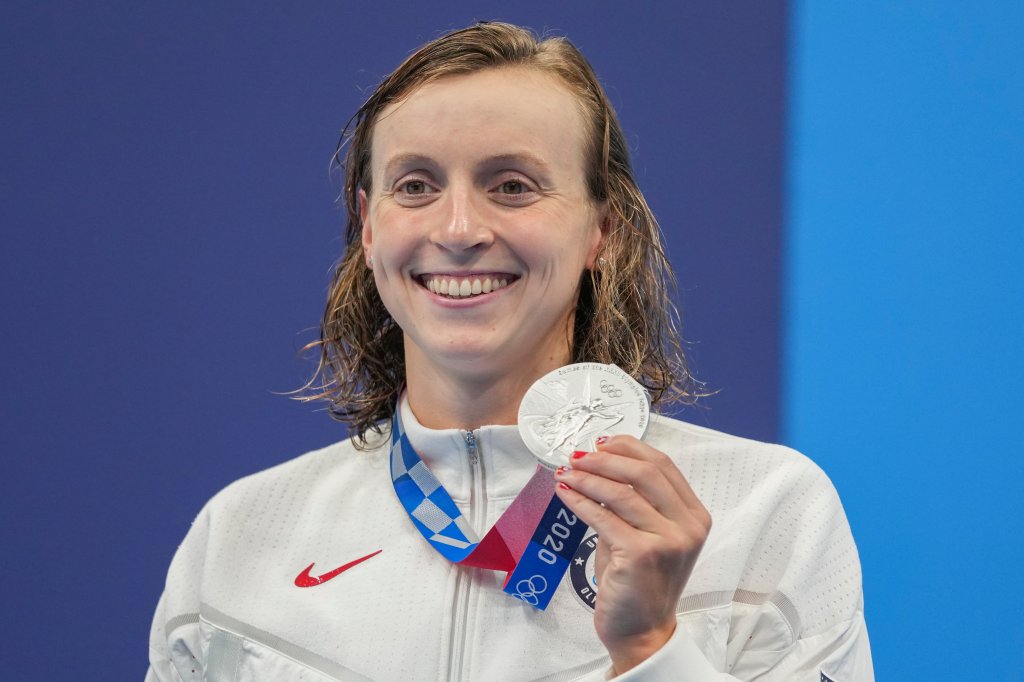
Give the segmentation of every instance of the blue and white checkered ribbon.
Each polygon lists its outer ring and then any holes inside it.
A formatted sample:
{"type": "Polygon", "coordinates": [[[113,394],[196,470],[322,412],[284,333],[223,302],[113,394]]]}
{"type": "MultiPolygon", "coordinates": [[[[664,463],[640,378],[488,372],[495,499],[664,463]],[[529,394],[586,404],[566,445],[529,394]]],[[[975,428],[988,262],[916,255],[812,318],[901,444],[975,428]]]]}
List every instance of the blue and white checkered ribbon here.
{"type": "MultiPolygon", "coordinates": [[[[402,425],[399,406],[395,412],[392,428],[390,461],[392,481],[398,497],[416,527],[427,541],[449,561],[488,568],[499,568],[509,571],[504,586],[505,592],[541,610],[547,607],[588,527],[568,510],[552,490],[544,510],[525,547],[516,557],[498,530],[501,520],[486,536],[483,544],[488,546],[481,557],[471,557],[481,542],[448,493],[416,453],[402,425]]],[[[551,486],[551,474],[539,466],[528,486],[551,486]]],[[[534,506],[534,518],[540,513],[540,507],[534,506]]],[[[521,492],[514,505],[525,499],[521,492]]]]}
{"type": "Polygon", "coordinates": [[[402,426],[398,408],[395,414],[391,436],[391,473],[393,484],[400,500],[418,529],[433,547],[450,561],[457,563],[463,561],[477,546],[479,539],[446,490],[422,461],[412,446],[402,426]]]}

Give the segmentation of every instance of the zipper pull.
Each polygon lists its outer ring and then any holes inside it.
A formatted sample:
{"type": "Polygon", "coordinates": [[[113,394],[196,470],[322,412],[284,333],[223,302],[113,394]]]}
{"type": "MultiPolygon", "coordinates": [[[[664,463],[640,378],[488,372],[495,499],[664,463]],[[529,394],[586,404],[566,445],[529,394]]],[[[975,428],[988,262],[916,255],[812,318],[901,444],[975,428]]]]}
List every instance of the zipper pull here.
{"type": "Polygon", "coordinates": [[[464,437],[471,463],[474,465],[478,464],[478,457],[476,436],[473,431],[464,431],[464,437]]]}

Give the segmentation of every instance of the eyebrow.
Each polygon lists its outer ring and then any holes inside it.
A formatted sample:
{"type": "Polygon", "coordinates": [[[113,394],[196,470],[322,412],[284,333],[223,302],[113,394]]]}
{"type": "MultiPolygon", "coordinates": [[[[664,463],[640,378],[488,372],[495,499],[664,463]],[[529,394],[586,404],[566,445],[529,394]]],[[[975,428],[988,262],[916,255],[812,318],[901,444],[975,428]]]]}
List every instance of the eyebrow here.
{"type": "MultiPolygon", "coordinates": [[[[533,167],[545,175],[549,174],[551,170],[550,164],[542,158],[527,151],[520,151],[487,157],[477,164],[477,169],[490,169],[508,164],[524,163],[533,167]]],[[[390,178],[399,168],[422,167],[433,169],[438,165],[431,157],[414,153],[402,153],[388,159],[383,169],[384,178],[390,178]]]]}
{"type": "Polygon", "coordinates": [[[487,158],[479,165],[484,166],[491,166],[519,162],[524,162],[535,167],[544,172],[550,171],[550,164],[540,157],[526,151],[521,152],[502,154],[487,158]]]}
{"type": "Polygon", "coordinates": [[[429,157],[420,154],[406,153],[397,155],[388,159],[383,169],[384,178],[388,178],[394,173],[395,169],[403,167],[426,166],[432,168],[437,164],[429,157]]]}

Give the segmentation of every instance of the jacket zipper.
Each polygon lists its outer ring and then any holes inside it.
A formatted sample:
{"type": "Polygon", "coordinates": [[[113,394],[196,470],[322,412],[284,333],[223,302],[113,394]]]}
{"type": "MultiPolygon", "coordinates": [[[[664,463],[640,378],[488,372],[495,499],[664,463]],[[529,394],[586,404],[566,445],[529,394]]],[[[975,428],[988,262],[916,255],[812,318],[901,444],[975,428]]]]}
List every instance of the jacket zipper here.
{"type": "MultiPolygon", "coordinates": [[[[472,576],[471,572],[479,569],[466,567],[456,567],[456,580],[453,612],[452,635],[449,651],[449,673],[446,680],[458,681],[463,679],[463,667],[468,627],[468,611],[469,593],[472,587],[472,576]]],[[[470,525],[479,532],[486,518],[486,489],[483,467],[480,461],[476,436],[474,431],[464,431],[463,435],[470,464],[472,476],[469,506],[470,525]]]]}

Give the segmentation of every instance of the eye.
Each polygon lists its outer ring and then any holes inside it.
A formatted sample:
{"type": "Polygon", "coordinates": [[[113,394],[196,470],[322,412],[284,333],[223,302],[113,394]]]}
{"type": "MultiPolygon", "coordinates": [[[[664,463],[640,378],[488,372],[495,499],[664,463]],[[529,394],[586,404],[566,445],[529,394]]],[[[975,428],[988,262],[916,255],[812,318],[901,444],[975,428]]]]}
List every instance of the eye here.
{"type": "Polygon", "coordinates": [[[432,201],[437,192],[436,188],[426,180],[420,178],[412,177],[403,180],[397,183],[394,188],[393,195],[397,203],[404,206],[413,207],[423,205],[432,201]]]}
{"type": "Polygon", "coordinates": [[[498,188],[499,193],[514,195],[526,193],[524,192],[530,191],[524,182],[517,180],[510,180],[502,183],[498,188]]]}
{"type": "Polygon", "coordinates": [[[499,203],[510,206],[517,206],[531,203],[539,197],[535,186],[525,179],[517,175],[510,177],[506,176],[490,190],[491,197],[499,203]]]}
{"type": "Polygon", "coordinates": [[[399,191],[408,195],[419,195],[426,194],[429,190],[427,184],[421,180],[410,180],[399,185],[399,191]]]}

